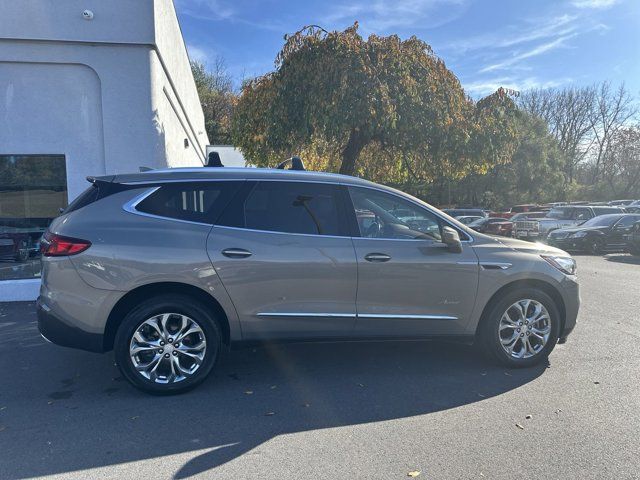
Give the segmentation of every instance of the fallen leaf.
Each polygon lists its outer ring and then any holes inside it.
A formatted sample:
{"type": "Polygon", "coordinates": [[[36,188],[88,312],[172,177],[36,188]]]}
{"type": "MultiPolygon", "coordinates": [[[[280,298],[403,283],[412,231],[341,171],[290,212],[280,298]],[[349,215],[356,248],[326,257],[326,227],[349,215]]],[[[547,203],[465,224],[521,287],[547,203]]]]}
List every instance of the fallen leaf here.
{"type": "Polygon", "coordinates": [[[275,412],[267,412],[266,411],[265,416],[271,416],[275,415],[275,412]]]}
{"type": "Polygon", "coordinates": [[[244,392],[246,395],[252,395],[254,392],[250,390],[248,390],[244,392]]]}
{"type": "Polygon", "coordinates": [[[0,407],[0,411],[4,410],[8,407],[4,406],[2,407],[0,407]]]}
{"type": "Polygon", "coordinates": [[[364,388],[366,386],[364,384],[360,383],[356,384],[360,387],[364,388]]]}
{"type": "Polygon", "coordinates": [[[139,418],[139,416],[135,416],[131,417],[131,420],[135,420],[139,418]]]}
{"type": "Polygon", "coordinates": [[[305,403],[304,402],[303,407],[307,408],[311,406],[310,405],[309,403],[305,403]]]}
{"type": "Polygon", "coordinates": [[[272,388],[272,390],[277,388],[277,386],[276,385],[272,385],[270,388],[271,390],[272,388]]]}
{"type": "Polygon", "coordinates": [[[48,401],[47,404],[49,405],[51,405],[55,402],[53,401],[48,401]]]}
{"type": "Polygon", "coordinates": [[[477,394],[478,396],[482,398],[486,398],[486,396],[482,394],[478,393],[477,394]]]}
{"type": "Polygon", "coordinates": [[[532,415],[529,414],[525,416],[525,419],[532,419],[532,415]]]}
{"type": "Polygon", "coordinates": [[[598,385],[601,383],[598,381],[594,381],[594,384],[598,385]]]}
{"type": "Polygon", "coordinates": [[[524,430],[524,426],[523,426],[520,424],[516,423],[515,425],[517,425],[515,426],[522,430],[524,430]]]}
{"type": "Polygon", "coordinates": [[[411,471],[407,473],[407,476],[413,478],[417,477],[422,473],[419,471],[411,471]]]}
{"type": "Polygon", "coordinates": [[[512,374],[510,373],[505,371],[504,374],[504,375],[508,376],[512,376],[512,374]]]}

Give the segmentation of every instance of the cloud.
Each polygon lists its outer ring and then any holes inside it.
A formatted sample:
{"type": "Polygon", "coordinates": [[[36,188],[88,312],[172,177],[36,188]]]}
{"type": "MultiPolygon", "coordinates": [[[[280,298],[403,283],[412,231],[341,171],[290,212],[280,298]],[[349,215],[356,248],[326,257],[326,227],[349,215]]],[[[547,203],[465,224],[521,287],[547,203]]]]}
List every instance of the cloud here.
{"type": "Polygon", "coordinates": [[[209,62],[212,57],[211,53],[205,49],[194,45],[188,44],[187,49],[190,60],[205,64],[209,62]]]}
{"type": "Polygon", "coordinates": [[[567,14],[546,19],[540,19],[532,20],[523,25],[511,26],[504,30],[460,40],[450,43],[444,47],[444,50],[451,50],[461,53],[474,50],[480,50],[488,48],[507,48],[538,40],[554,38],[572,33],[579,29],[578,16],[567,14]]]}
{"type": "Polygon", "coordinates": [[[577,35],[572,33],[571,35],[567,35],[546,43],[538,45],[530,50],[515,55],[501,62],[487,66],[481,69],[479,73],[484,73],[509,67],[523,60],[533,57],[541,55],[547,52],[564,46],[565,41],[577,35]]]}
{"type": "Polygon", "coordinates": [[[578,8],[591,9],[604,9],[609,8],[618,3],[618,0],[573,0],[572,5],[578,8]]]}
{"type": "Polygon", "coordinates": [[[535,77],[518,78],[510,77],[497,77],[488,79],[480,80],[468,83],[462,82],[466,92],[473,97],[481,97],[493,93],[501,87],[511,89],[518,91],[523,91],[535,88],[552,88],[569,83],[573,80],[569,78],[563,78],[551,80],[543,81],[535,77]]]}
{"type": "Polygon", "coordinates": [[[411,27],[430,28],[442,25],[458,17],[463,11],[469,0],[374,0],[372,1],[361,1],[339,6],[331,6],[331,12],[321,19],[321,24],[329,28],[341,28],[358,20],[359,24],[364,32],[386,33],[392,30],[400,30],[411,27]]]}

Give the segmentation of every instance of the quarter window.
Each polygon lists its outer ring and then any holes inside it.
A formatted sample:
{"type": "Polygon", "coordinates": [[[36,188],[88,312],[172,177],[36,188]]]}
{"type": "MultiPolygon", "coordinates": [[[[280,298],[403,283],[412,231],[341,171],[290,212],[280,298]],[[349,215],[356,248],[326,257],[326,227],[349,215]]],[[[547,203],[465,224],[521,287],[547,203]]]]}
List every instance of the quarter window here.
{"type": "Polygon", "coordinates": [[[218,182],[173,184],[164,185],[137,205],[136,209],[142,212],[159,216],[202,223],[214,223],[225,207],[243,182],[239,181],[218,182]]]}
{"type": "Polygon", "coordinates": [[[349,187],[350,195],[354,206],[356,219],[361,237],[370,238],[399,239],[423,239],[441,242],[440,220],[435,214],[397,196],[365,188],[349,187]]]}
{"type": "Polygon", "coordinates": [[[235,219],[231,224],[223,218],[220,224],[224,225],[250,229],[285,233],[339,236],[343,234],[340,227],[342,223],[336,187],[328,184],[297,182],[258,182],[248,195],[241,210],[242,219],[235,219]]]}

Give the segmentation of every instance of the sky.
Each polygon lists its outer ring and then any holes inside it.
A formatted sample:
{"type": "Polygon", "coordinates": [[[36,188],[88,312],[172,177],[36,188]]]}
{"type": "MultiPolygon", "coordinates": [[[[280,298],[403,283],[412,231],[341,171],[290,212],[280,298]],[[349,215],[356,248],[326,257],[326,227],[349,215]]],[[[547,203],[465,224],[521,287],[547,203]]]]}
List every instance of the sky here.
{"type": "Polygon", "coordinates": [[[489,94],[501,86],[517,90],[591,84],[602,81],[623,82],[635,96],[640,95],[640,0],[357,0],[342,2],[335,0],[267,0],[259,1],[237,0],[174,0],[190,58],[212,66],[218,57],[223,59],[237,87],[246,79],[274,70],[274,59],[284,43],[283,34],[295,32],[305,25],[316,24],[328,30],[343,30],[357,21],[362,36],[398,34],[402,39],[414,35],[425,41],[459,78],[468,94],[476,99],[489,94]]]}

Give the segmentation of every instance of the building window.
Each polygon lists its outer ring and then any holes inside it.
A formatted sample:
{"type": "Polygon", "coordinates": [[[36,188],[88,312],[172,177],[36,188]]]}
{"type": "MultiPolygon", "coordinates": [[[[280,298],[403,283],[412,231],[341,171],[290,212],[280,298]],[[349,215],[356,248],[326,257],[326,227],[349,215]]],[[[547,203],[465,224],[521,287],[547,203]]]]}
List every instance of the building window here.
{"type": "Polygon", "coordinates": [[[66,164],[64,155],[0,155],[0,280],[35,278],[40,276],[39,240],[50,223],[67,204],[66,164]]]}

